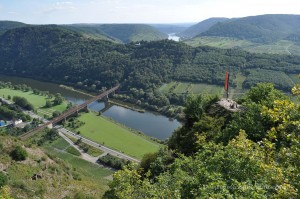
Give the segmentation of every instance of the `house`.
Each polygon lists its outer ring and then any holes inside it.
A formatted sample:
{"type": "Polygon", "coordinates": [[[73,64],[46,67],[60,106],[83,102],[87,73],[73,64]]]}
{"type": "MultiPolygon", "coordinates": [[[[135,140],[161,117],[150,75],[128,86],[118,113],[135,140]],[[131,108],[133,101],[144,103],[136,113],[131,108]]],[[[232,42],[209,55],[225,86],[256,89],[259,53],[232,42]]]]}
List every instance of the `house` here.
{"type": "Polygon", "coordinates": [[[2,120],[0,122],[0,127],[6,126],[6,122],[2,120]]]}
{"type": "Polygon", "coordinates": [[[20,119],[16,120],[14,120],[13,123],[15,125],[21,124],[23,121],[20,119]]]}

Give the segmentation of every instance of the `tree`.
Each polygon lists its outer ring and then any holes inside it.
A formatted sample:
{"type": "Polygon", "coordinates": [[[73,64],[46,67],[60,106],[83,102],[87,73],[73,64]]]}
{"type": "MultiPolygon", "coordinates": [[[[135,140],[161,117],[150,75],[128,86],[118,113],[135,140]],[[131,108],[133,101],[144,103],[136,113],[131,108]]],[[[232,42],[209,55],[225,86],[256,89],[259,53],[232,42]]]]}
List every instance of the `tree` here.
{"type": "Polygon", "coordinates": [[[10,153],[11,158],[16,161],[21,161],[26,160],[26,159],[28,155],[26,150],[19,146],[16,146],[14,150],[10,153]]]}
{"type": "Polygon", "coordinates": [[[0,199],[12,199],[11,195],[10,197],[10,192],[8,187],[6,186],[2,186],[4,187],[0,187],[0,199]]]}
{"type": "Polygon", "coordinates": [[[53,101],[54,105],[60,105],[64,100],[60,93],[56,93],[55,95],[55,99],[53,101]]]}
{"type": "Polygon", "coordinates": [[[2,187],[7,184],[8,180],[6,175],[1,171],[0,172],[0,187],[2,187]]]}
{"type": "Polygon", "coordinates": [[[32,104],[28,102],[28,100],[26,98],[17,96],[14,96],[13,99],[14,102],[21,107],[28,110],[34,110],[34,108],[32,104]]]}
{"type": "Polygon", "coordinates": [[[58,111],[54,111],[52,114],[53,119],[54,118],[57,117],[62,113],[58,111]]]}
{"type": "Polygon", "coordinates": [[[110,185],[110,190],[105,195],[114,198],[297,198],[297,190],[294,184],[287,183],[287,176],[283,175],[284,171],[279,165],[265,158],[265,149],[258,144],[248,139],[244,131],[241,131],[239,135],[233,139],[225,146],[211,142],[207,142],[201,139],[203,148],[196,153],[193,157],[180,156],[171,164],[169,169],[157,176],[153,181],[143,177],[139,170],[128,167],[115,173],[113,182],[110,185]]]}
{"type": "Polygon", "coordinates": [[[52,102],[50,100],[46,100],[46,103],[44,107],[46,108],[50,108],[52,106],[52,102]]]}

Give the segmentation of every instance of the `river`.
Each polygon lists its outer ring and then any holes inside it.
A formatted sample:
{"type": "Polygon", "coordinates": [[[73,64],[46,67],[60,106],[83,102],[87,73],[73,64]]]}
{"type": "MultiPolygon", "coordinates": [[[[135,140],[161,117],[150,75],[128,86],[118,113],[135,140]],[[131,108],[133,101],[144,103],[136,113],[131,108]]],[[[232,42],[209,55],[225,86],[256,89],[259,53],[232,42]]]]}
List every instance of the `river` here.
{"type": "Polygon", "coordinates": [[[171,40],[178,41],[176,42],[180,41],[180,37],[176,36],[176,33],[172,33],[168,34],[168,39],[171,40]]]}
{"type": "MultiPolygon", "coordinates": [[[[145,134],[146,135],[162,140],[169,138],[175,129],[181,126],[181,123],[176,120],[172,120],[167,117],[149,112],[142,113],[116,105],[113,105],[104,111],[102,115],[109,117],[116,121],[145,134]]],[[[71,102],[76,104],[80,104],[92,97],[61,87],[57,84],[46,82],[39,81],[27,78],[15,77],[0,75],[0,81],[8,82],[8,81],[14,84],[25,84],[33,88],[44,91],[48,91],[53,94],[58,93],[62,94],[63,97],[71,102]]],[[[106,105],[102,102],[93,102],[87,107],[92,110],[97,111],[102,110],[106,105]]]]}

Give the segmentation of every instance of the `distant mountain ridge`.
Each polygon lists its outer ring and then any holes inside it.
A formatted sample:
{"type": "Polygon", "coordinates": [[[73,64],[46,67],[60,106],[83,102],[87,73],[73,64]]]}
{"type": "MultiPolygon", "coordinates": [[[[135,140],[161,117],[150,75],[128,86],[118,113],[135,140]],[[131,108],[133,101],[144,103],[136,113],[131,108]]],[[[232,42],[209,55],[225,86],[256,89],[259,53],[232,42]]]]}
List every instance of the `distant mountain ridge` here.
{"type": "Polygon", "coordinates": [[[253,42],[261,43],[265,43],[274,42],[284,39],[296,38],[291,35],[297,35],[296,40],[299,36],[300,28],[300,15],[294,15],[274,14],[271,15],[265,15],[253,16],[241,18],[232,19],[225,21],[221,23],[217,23],[210,28],[206,31],[200,34],[200,36],[209,36],[224,37],[228,37],[246,40],[253,42]]]}
{"type": "Polygon", "coordinates": [[[209,18],[194,25],[183,31],[178,34],[177,35],[183,38],[191,38],[196,36],[208,30],[213,26],[218,23],[223,22],[229,20],[228,18],[209,18]]]}
{"type": "MultiPolygon", "coordinates": [[[[67,25],[56,25],[62,28],[74,31],[88,38],[98,39],[102,40],[106,40],[119,43],[126,43],[140,41],[144,40],[145,41],[152,41],[166,39],[168,38],[168,35],[160,31],[156,28],[152,26],[144,24],[69,24],[67,25]]],[[[19,22],[9,21],[0,21],[0,34],[4,33],[8,30],[22,27],[27,26],[37,26],[35,25],[31,25],[19,22]]]]}
{"type": "Polygon", "coordinates": [[[27,26],[28,25],[20,22],[10,21],[0,21],[0,34],[2,34],[8,30],[16,28],[21,27],[27,26]]]}
{"type": "Polygon", "coordinates": [[[144,40],[145,41],[152,41],[166,39],[168,38],[168,36],[153,27],[149,25],[141,24],[104,24],[99,26],[99,27],[104,33],[120,40],[125,43],[126,43],[144,40]]]}
{"type": "Polygon", "coordinates": [[[182,32],[189,28],[189,27],[193,25],[193,24],[188,23],[185,23],[181,24],[148,24],[150,25],[157,29],[161,32],[166,33],[164,34],[178,33],[182,32]]]}

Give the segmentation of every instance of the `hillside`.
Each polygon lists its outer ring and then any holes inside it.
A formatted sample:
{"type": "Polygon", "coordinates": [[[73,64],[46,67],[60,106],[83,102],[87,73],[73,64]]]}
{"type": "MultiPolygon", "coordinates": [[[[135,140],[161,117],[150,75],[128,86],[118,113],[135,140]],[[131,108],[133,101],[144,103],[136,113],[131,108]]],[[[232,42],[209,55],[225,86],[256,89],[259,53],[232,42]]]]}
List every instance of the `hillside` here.
{"type": "Polygon", "coordinates": [[[109,177],[113,172],[113,171],[85,161],[76,156],[71,154],[72,148],[66,141],[58,137],[51,141],[38,141],[42,140],[42,136],[36,136],[34,140],[21,141],[4,133],[2,127],[2,131],[0,134],[0,146],[1,150],[0,157],[0,183],[2,183],[1,173],[5,175],[7,179],[6,183],[10,190],[13,198],[47,198],[51,199],[64,198],[82,198],[82,196],[93,198],[101,198],[104,193],[108,188],[109,177]],[[14,160],[12,156],[12,151],[18,146],[25,150],[28,156],[25,160],[14,160]]]}
{"type": "Polygon", "coordinates": [[[10,21],[0,21],[0,35],[2,34],[8,30],[20,27],[28,26],[25,24],[20,22],[10,21]]]}
{"type": "MultiPolygon", "coordinates": [[[[299,120],[300,108],[298,103],[293,103],[282,93],[269,84],[260,84],[255,87],[251,88],[243,98],[238,101],[240,109],[237,113],[230,108],[222,106],[218,98],[207,98],[203,96],[192,97],[187,100],[185,109],[186,119],[184,125],[175,131],[168,142],[168,148],[161,149],[159,152],[146,155],[138,168],[130,167],[119,171],[114,174],[113,183],[110,184],[110,190],[105,193],[104,198],[108,199],[115,198],[143,198],[147,199],[158,198],[187,198],[191,199],[200,198],[286,198],[295,199],[299,198],[300,192],[299,176],[300,172],[299,154],[300,150],[299,141],[300,124],[299,120]]],[[[299,91],[299,85],[293,89],[299,91]]],[[[232,106],[236,103],[231,100],[232,106]]]]}
{"type": "Polygon", "coordinates": [[[0,36],[0,65],[1,73],[33,78],[70,85],[80,89],[99,93],[104,87],[109,88],[118,83],[122,85],[121,89],[128,94],[119,97],[133,103],[137,103],[155,111],[162,110],[170,110],[161,108],[173,104],[183,104],[184,99],[180,96],[156,91],[162,84],[174,81],[194,83],[203,83],[223,86],[225,71],[230,67],[232,74],[231,83],[232,87],[238,86],[235,80],[236,74],[241,74],[243,81],[247,81],[247,84],[239,83],[243,89],[250,87],[259,82],[265,82],[267,79],[256,78],[247,71],[251,69],[264,69],[265,76],[274,76],[273,71],[282,72],[280,77],[271,79],[275,87],[289,92],[292,81],[289,77],[300,72],[300,57],[294,56],[259,54],[250,53],[236,49],[220,49],[208,47],[191,47],[183,43],[166,40],[147,42],[142,42],[138,45],[131,43],[126,45],[113,43],[108,41],[88,39],[76,32],[57,26],[31,26],[10,30],[0,36]]]}
{"type": "Polygon", "coordinates": [[[229,37],[239,39],[247,40],[252,42],[261,43],[269,43],[278,41],[284,39],[291,39],[296,38],[292,35],[298,34],[300,30],[300,15],[261,15],[259,16],[253,16],[242,18],[231,19],[222,23],[218,23],[213,26],[208,30],[200,34],[202,36],[206,36],[229,37]]]}
{"type": "Polygon", "coordinates": [[[190,24],[149,24],[152,26],[159,30],[159,31],[164,33],[166,34],[177,33],[182,32],[189,28],[192,25],[190,24]]]}
{"type": "Polygon", "coordinates": [[[88,38],[98,39],[102,40],[106,40],[119,43],[122,42],[118,39],[114,38],[113,37],[108,35],[101,30],[101,25],[83,24],[73,24],[71,25],[67,25],[63,26],[63,27],[77,32],[88,38]]]}
{"type": "Polygon", "coordinates": [[[228,20],[227,18],[209,18],[194,25],[181,32],[178,34],[177,35],[185,39],[191,38],[196,36],[210,29],[211,27],[220,22],[224,22],[228,20]]]}
{"type": "Polygon", "coordinates": [[[246,40],[239,39],[228,37],[205,36],[198,36],[188,40],[186,40],[183,42],[193,47],[204,46],[208,46],[226,49],[235,48],[245,50],[249,52],[256,53],[281,54],[288,55],[295,55],[300,56],[300,43],[296,34],[292,36],[289,36],[290,40],[280,40],[276,42],[270,43],[257,43],[246,40]]]}
{"type": "Polygon", "coordinates": [[[148,25],[138,24],[104,24],[99,26],[100,30],[101,30],[105,33],[110,36],[118,39],[125,43],[133,42],[138,41],[143,41],[141,40],[148,41],[159,40],[166,39],[167,35],[148,25]]]}

